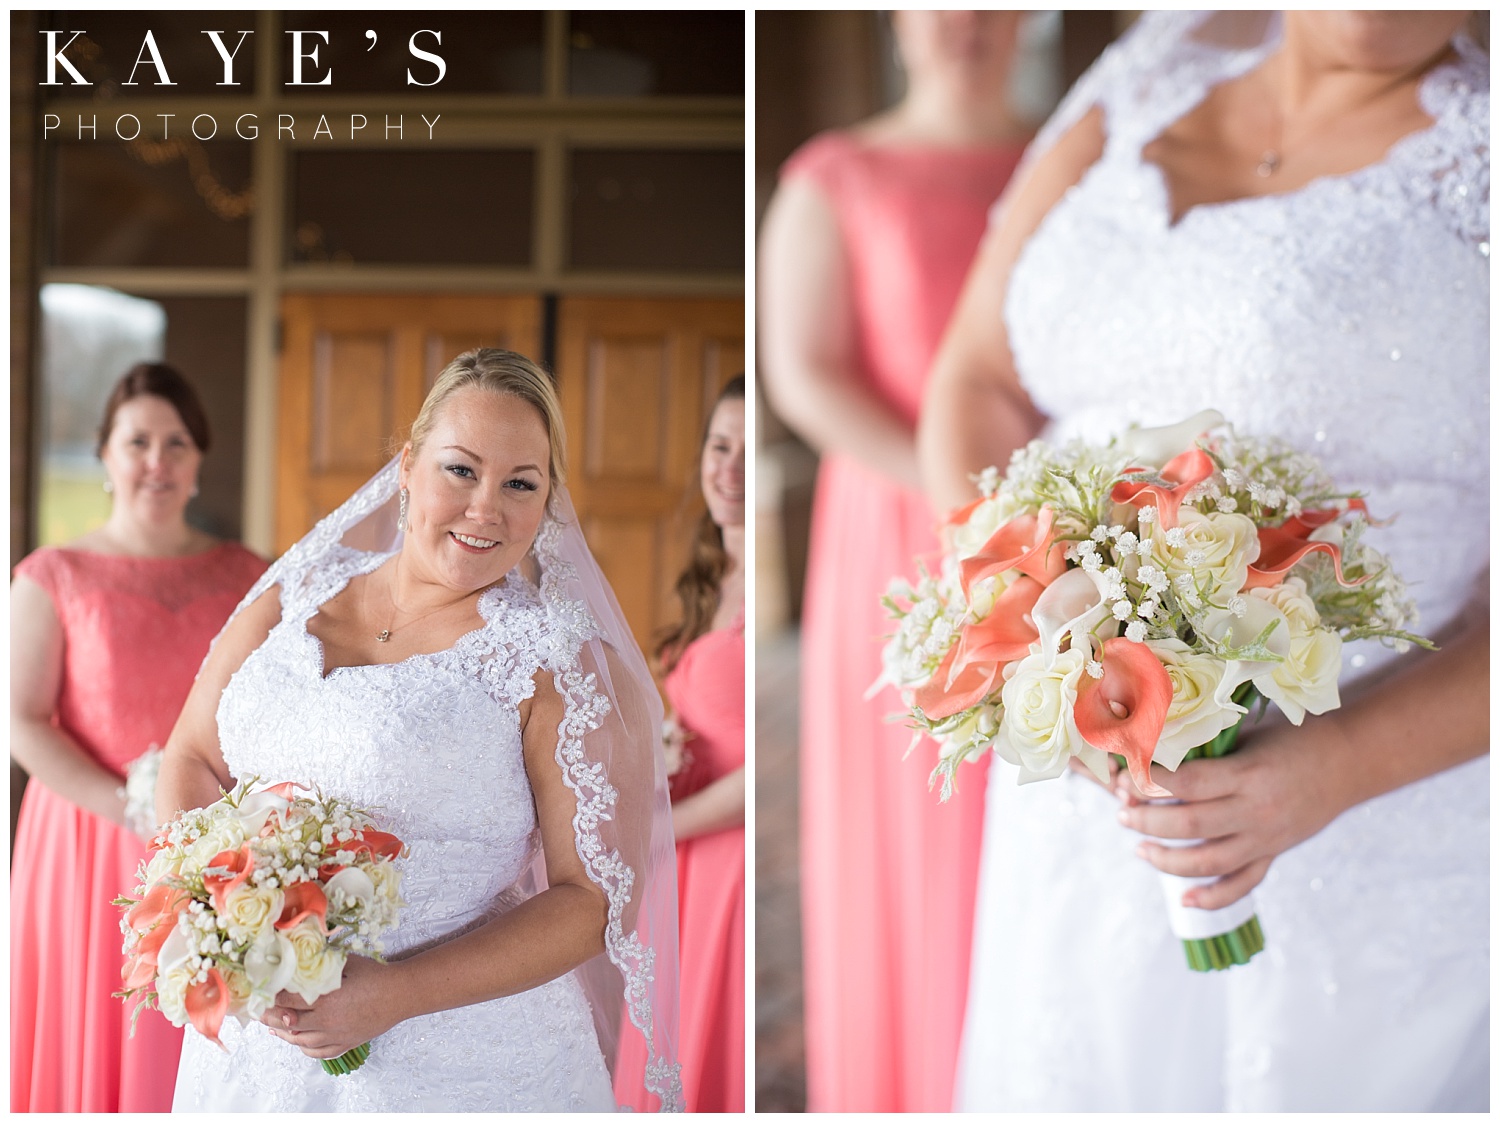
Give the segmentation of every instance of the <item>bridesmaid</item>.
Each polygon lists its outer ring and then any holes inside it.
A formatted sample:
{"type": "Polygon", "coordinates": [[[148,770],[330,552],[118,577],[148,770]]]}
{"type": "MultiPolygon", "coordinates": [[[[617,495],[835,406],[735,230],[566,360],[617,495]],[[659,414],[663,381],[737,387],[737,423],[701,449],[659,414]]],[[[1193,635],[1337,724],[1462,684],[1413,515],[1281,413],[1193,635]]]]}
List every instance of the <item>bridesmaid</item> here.
{"type": "Polygon", "coordinates": [[[847,130],[817,136],[789,159],[762,229],[760,289],[763,367],[771,399],[782,417],[821,453],[803,624],[801,765],[804,961],[809,1110],[837,1111],[948,1111],[966,994],[985,782],[977,770],[946,805],[922,783],[932,761],[921,747],[904,760],[910,732],[881,718],[898,704],[892,694],[873,704],[862,698],[880,673],[878,638],[890,629],[879,600],[894,574],[912,574],[914,557],[937,552],[936,519],[920,491],[913,435],[925,377],[994,203],[1019,159],[1026,136],[1006,100],[1020,13],[903,11],[892,15],[909,91],[897,107],[847,130]]]}
{"type": "Polygon", "coordinates": [[[121,987],[120,911],[110,902],[131,885],[152,825],[127,818],[123,782],[127,767],[153,744],[165,744],[210,642],[266,563],[237,544],[220,541],[189,526],[184,516],[210,436],[204,411],[192,387],[169,365],[140,363],[115,385],[106,405],[98,446],[113,504],[107,523],[64,548],[40,548],[17,565],[12,590],[11,755],[29,774],[16,833],[11,882],[11,1106],[13,1111],[122,1112],[170,1110],[182,1035],[155,1011],[143,1011],[133,1034],[126,1005],[111,995],[121,987]]]}
{"type": "MultiPolygon", "coordinates": [[[[677,840],[681,1001],[679,1053],[686,1111],[744,1112],[745,734],[744,562],[745,558],[745,380],[738,376],[725,385],[711,415],[701,455],[700,482],[707,509],[700,521],[691,559],[676,583],[683,619],[659,645],[658,656],[667,674],[664,685],[677,730],[669,734],[668,759],[672,768],[673,828],[677,840]]],[[[616,1090],[639,1085],[628,1080],[644,1059],[633,1055],[617,1064],[616,1090]]]]}

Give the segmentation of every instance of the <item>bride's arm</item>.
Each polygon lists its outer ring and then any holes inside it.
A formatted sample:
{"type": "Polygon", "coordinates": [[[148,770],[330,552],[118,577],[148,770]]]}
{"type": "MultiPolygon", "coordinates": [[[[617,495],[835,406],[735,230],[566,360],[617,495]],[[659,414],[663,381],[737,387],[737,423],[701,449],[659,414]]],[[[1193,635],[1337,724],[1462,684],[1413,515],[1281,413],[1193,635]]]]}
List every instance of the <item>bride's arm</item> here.
{"type": "Polygon", "coordinates": [[[220,635],[196,680],[166,746],[157,782],[156,807],[158,822],[164,822],[181,809],[204,807],[219,798],[220,790],[229,790],[234,782],[223,759],[218,736],[217,711],[220,697],[231,676],[264,640],[280,617],[279,589],[274,586],[241,612],[220,635]]]}
{"type": "MultiPolygon", "coordinates": [[[[410,1018],[522,992],[563,975],[603,951],[608,906],[604,891],[590,879],[577,851],[573,821],[579,802],[564,782],[555,756],[565,708],[548,672],[535,676],[536,692],[522,712],[524,755],[540,826],[549,888],[478,928],[409,957],[383,964],[358,956],[349,958],[341,987],[310,1005],[287,991],[261,1019],[276,1034],[317,1059],[333,1058],[410,1018]]],[[[644,806],[649,824],[651,748],[644,740],[638,747],[642,768],[632,769],[629,761],[613,760],[609,779],[620,792],[616,816],[627,821],[644,806]]]]}
{"type": "Polygon", "coordinates": [[[1101,155],[1104,141],[1102,111],[1095,108],[1070,129],[1004,195],[1001,218],[986,234],[932,368],[917,431],[917,451],[924,486],[936,509],[947,510],[971,501],[977,494],[970,476],[993,464],[1003,470],[1012,452],[1036,435],[1044,421],[1020,384],[1011,354],[1003,313],[1011,271],[1024,245],[1053,206],[1101,155]]]}
{"type": "Polygon", "coordinates": [[[1153,778],[1184,802],[1176,806],[1141,803],[1121,773],[1122,823],[1157,838],[1207,839],[1201,846],[1176,849],[1145,841],[1139,853],[1159,869],[1182,876],[1221,877],[1219,882],[1188,891],[1184,904],[1209,909],[1225,907],[1259,885],[1276,856],[1322,830],[1340,814],[1368,800],[1485,754],[1488,750],[1488,612],[1481,609],[1457,635],[1444,639],[1439,653],[1413,653],[1395,673],[1367,686],[1334,712],[1306,719],[1301,727],[1283,726],[1249,736],[1244,748],[1226,758],[1185,762],[1175,774],[1153,765],[1153,778]]]}

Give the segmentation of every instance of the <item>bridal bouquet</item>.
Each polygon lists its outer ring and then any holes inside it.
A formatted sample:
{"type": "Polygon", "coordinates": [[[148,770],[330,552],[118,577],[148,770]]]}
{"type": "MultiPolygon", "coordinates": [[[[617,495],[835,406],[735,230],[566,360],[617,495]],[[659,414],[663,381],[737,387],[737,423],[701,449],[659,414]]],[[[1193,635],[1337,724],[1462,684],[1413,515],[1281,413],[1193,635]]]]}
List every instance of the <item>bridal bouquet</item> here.
{"type": "MultiPolygon", "coordinates": [[[[1184,759],[1232,752],[1241,723],[1255,701],[1274,703],[1293,723],[1337,708],[1343,642],[1376,637],[1397,647],[1432,645],[1412,632],[1416,612],[1388,561],[1363,541],[1368,512],[1358,495],[1337,490],[1317,461],[1274,440],[1243,437],[1210,410],[1173,427],[1130,431],[1107,444],[1033,442],[1016,452],[1004,476],[989,468],[979,478],[981,498],[950,516],[951,546],[939,574],[894,583],[884,600],[897,626],[884,650],[882,679],[902,690],[911,726],[940,746],[932,780],[948,799],[960,766],[991,750],[1020,769],[1020,783],[1059,776],[1074,757],[1107,784],[1112,753],[1144,796],[1171,798],[1149,775],[1152,762],[1174,771],[1184,759]]],[[[1182,891],[1205,880],[1162,876],[1171,918],[1194,970],[1214,970],[1245,962],[1265,945],[1250,897],[1216,912],[1181,907],[1182,891]]]]}
{"type": "MultiPolygon", "coordinates": [[[[337,800],[300,794],[292,783],[260,788],[244,781],[212,806],[183,812],[162,828],[139,872],[137,895],[119,897],[126,959],[121,997],[159,1008],[173,1025],[189,1025],[216,1044],[226,1015],[244,1023],[259,1018],[285,989],[310,1002],[339,988],[346,956],[354,953],[380,958],[382,935],[398,921],[400,875],[393,863],[405,845],[395,836],[374,829],[372,817],[337,800]]],[[[320,1062],[334,1076],[358,1069],[370,1052],[368,1042],[334,1059],[320,1062]]]]}

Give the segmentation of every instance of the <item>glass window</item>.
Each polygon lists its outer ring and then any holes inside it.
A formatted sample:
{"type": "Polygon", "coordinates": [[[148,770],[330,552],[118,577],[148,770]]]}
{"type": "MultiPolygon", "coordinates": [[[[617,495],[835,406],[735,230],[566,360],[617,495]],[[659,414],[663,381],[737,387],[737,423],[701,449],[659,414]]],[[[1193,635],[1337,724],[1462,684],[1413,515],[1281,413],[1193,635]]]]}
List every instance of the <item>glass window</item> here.
{"type": "Polygon", "coordinates": [[[744,267],[744,150],[576,149],[570,157],[570,265],[576,268],[741,272],[744,267]]]}
{"type": "Polygon", "coordinates": [[[612,11],[569,12],[569,94],[581,97],[697,96],[744,97],[744,18],[743,11],[612,11]]]}
{"type": "Polygon", "coordinates": [[[236,539],[240,535],[243,480],[246,304],[242,298],[183,297],[147,299],[96,286],[53,284],[41,288],[42,438],[38,532],[40,545],[62,544],[103,523],[111,510],[109,496],[103,491],[104,473],[96,451],[104,404],[115,382],[133,363],[164,360],[178,368],[195,386],[207,412],[213,442],[200,472],[200,493],[189,506],[189,521],[211,533],[236,539]]]}
{"type": "Polygon", "coordinates": [[[529,149],[468,150],[404,152],[381,149],[299,153],[295,159],[293,217],[288,230],[290,261],[410,264],[528,265],[531,260],[534,201],[535,153],[529,149]]]}
{"type": "Polygon", "coordinates": [[[50,263],[61,266],[243,267],[248,263],[251,159],[250,144],[237,141],[200,142],[171,132],[165,141],[120,142],[88,139],[53,146],[52,177],[55,186],[50,225],[50,263]]]}

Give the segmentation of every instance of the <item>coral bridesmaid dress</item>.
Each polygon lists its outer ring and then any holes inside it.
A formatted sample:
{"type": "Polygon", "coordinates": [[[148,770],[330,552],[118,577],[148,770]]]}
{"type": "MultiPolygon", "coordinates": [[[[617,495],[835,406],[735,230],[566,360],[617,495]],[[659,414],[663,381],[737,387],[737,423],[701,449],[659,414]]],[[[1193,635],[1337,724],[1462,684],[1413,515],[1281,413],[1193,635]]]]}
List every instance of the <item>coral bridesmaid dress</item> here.
{"type": "MultiPolygon", "coordinates": [[[[11,881],[11,1110],[86,1112],[170,1111],[182,1034],[155,1011],[143,1011],[132,1037],[127,1004],[111,995],[121,987],[122,940],[114,898],[131,888],[145,848],[138,838],[33,782],[26,787],[16,834],[11,881]]],[[[56,723],[106,768],[123,776],[127,764],[153,744],[165,744],[213,638],[266,564],[239,545],[225,544],[201,554],[174,558],[135,558],[53,548],[38,549],[14,569],[48,592],[64,632],[64,670],[56,723]]]]}
{"type": "MultiPolygon", "coordinates": [[[[679,913],[680,1021],[678,1056],[681,1066],[685,1111],[744,1112],[745,1007],[744,1003],[745,833],[742,825],[683,840],[677,844],[679,913]]],[[[674,803],[745,764],[745,618],[743,609],[731,626],[706,633],[687,646],[663,684],[676,721],[689,736],[686,746],[691,762],[672,779],[674,803]]],[[[626,1091],[638,1087],[645,1060],[636,1035],[623,1037],[615,1077],[617,1097],[637,1110],[649,1109],[640,1094],[626,1091]]]]}
{"type": "MultiPolygon", "coordinates": [[[[815,499],[802,648],[801,825],[804,956],[809,1109],[853,1111],[949,1110],[963,1016],[982,828],[985,775],[976,768],[947,805],[926,787],[933,755],[921,746],[905,758],[910,732],[882,718],[900,706],[893,692],[868,703],[863,695],[880,674],[880,638],[891,630],[879,600],[894,575],[915,576],[914,558],[937,554],[936,517],[923,497],[836,453],[821,461],[815,499]]],[[[782,180],[806,179],[824,196],[837,218],[846,255],[859,369],[869,388],[915,427],[925,379],[993,205],[1021,156],[1021,148],[872,147],[845,133],[827,133],[805,144],[783,167],[782,180]]]]}

